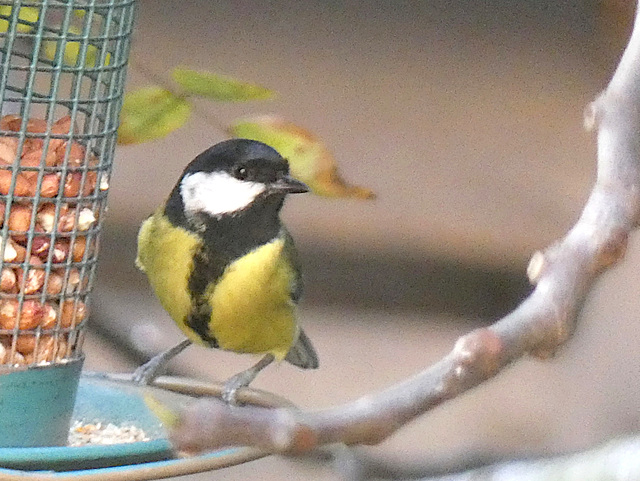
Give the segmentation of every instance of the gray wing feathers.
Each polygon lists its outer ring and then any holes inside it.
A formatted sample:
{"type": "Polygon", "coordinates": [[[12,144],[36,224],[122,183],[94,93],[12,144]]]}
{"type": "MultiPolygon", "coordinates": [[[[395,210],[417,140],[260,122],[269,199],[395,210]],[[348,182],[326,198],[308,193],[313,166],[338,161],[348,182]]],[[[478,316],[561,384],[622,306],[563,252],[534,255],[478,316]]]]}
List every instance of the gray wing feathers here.
{"type": "Polygon", "coordinates": [[[298,254],[291,236],[283,225],[281,234],[284,238],[284,250],[283,255],[286,256],[294,272],[294,277],[291,282],[290,293],[292,300],[297,304],[301,298],[304,286],[303,285],[300,262],[298,254]]]}
{"type": "MultiPolygon", "coordinates": [[[[285,358],[288,362],[303,369],[313,369],[318,368],[319,364],[318,357],[309,339],[302,329],[300,329],[297,341],[291,348],[285,358]]],[[[291,298],[294,303],[298,303],[302,294],[303,286],[299,259],[292,238],[283,225],[282,234],[285,239],[284,255],[287,256],[295,274],[291,284],[291,298]]]]}
{"type": "Polygon", "coordinates": [[[289,351],[285,359],[288,362],[303,369],[315,369],[319,367],[319,360],[310,340],[301,328],[297,341],[289,351]]]}

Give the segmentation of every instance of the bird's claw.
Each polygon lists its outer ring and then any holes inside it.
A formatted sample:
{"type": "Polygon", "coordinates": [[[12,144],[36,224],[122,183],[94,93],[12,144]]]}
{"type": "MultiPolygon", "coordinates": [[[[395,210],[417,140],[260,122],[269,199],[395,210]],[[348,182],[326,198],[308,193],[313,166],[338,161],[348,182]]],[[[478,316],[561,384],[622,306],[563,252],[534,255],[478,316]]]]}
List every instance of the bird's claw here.
{"type": "Polygon", "coordinates": [[[133,373],[131,378],[131,382],[138,385],[151,385],[157,376],[158,372],[158,364],[149,362],[138,367],[133,373]]]}
{"type": "Polygon", "coordinates": [[[163,373],[168,362],[185,349],[192,343],[187,339],[182,341],[178,344],[164,351],[150,359],[150,360],[136,369],[132,375],[131,381],[136,384],[141,385],[151,385],[157,377],[163,373]]]}
{"type": "Polygon", "coordinates": [[[246,387],[249,383],[245,376],[241,375],[245,373],[241,373],[232,377],[225,382],[221,395],[223,401],[231,406],[238,406],[237,393],[240,388],[246,387]]]}
{"type": "Polygon", "coordinates": [[[228,404],[233,406],[237,406],[237,393],[238,389],[246,387],[254,380],[258,373],[272,362],[273,362],[274,358],[273,354],[267,354],[252,367],[233,376],[226,381],[221,395],[222,399],[228,404]]]}

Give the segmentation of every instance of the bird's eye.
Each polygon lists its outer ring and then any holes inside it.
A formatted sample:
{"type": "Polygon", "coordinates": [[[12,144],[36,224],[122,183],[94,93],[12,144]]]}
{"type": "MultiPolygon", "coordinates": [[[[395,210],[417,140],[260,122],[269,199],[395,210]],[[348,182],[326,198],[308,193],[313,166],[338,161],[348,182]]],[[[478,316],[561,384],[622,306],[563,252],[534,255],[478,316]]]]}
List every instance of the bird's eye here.
{"type": "Polygon", "coordinates": [[[234,173],[234,176],[239,180],[246,180],[248,175],[247,169],[244,167],[237,167],[234,173]]]}

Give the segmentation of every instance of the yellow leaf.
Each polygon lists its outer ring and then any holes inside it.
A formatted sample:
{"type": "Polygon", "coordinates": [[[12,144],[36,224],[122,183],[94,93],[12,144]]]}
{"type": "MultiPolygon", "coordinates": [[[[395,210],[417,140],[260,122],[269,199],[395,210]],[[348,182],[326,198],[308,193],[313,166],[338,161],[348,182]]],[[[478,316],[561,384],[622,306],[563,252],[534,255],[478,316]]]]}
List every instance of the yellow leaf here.
{"type": "MultiPolygon", "coordinates": [[[[33,26],[22,22],[37,23],[39,16],[39,9],[32,7],[21,7],[18,13],[18,23],[16,27],[16,31],[22,33],[27,33],[33,31],[33,26]]],[[[10,17],[12,12],[12,6],[4,5],[0,7],[0,16],[6,17],[10,17]]],[[[0,33],[8,32],[9,27],[9,19],[0,18],[0,33]]]]}
{"type": "Polygon", "coordinates": [[[199,96],[219,101],[244,102],[242,101],[261,100],[268,99],[274,96],[274,92],[258,85],[244,82],[228,77],[216,74],[183,68],[175,68],[172,72],[172,76],[175,82],[183,89],[186,94],[199,96]]]}
{"type": "Polygon", "coordinates": [[[231,125],[229,130],[232,136],[260,141],[274,148],[289,161],[290,169],[292,176],[306,183],[315,194],[328,197],[345,197],[365,199],[372,199],[376,196],[371,190],[346,183],[339,174],[336,161],[332,154],[320,140],[310,132],[294,124],[274,116],[263,116],[238,121],[231,125]]]}
{"type": "MultiPolygon", "coordinates": [[[[87,45],[84,65],[81,61],[80,57],[80,51],[83,40],[73,40],[73,35],[77,36],[81,35],[81,30],[75,26],[71,26],[68,31],[69,35],[64,49],[63,59],[63,63],[68,66],[75,67],[83,66],[89,68],[95,67],[99,61],[100,53],[97,47],[91,43],[87,45]]],[[[55,60],[59,44],[61,45],[61,41],[43,41],[43,49],[45,57],[50,60],[55,60]]],[[[107,66],[110,64],[111,54],[107,52],[104,65],[107,66]]]]}
{"type": "Polygon", "coordinates": [[[126,94],[120,117],[120,125],[118,131],[118,143],[123,144],[132,144],[145,142],[164,137],[173,131],[181,127],[190,117],[192,108],[189,102],[183,98],[176,95],[169,91],[159,87],[146,87],[126,94]]]}
{"type": "Polygon", "coordinates": [[[143,395],[144,402],[152,413],[157,417],[166,429],[170,429],[176,427],[180,418],[179,413],[160,401],[151,394],[148,393],[143,395]]]}

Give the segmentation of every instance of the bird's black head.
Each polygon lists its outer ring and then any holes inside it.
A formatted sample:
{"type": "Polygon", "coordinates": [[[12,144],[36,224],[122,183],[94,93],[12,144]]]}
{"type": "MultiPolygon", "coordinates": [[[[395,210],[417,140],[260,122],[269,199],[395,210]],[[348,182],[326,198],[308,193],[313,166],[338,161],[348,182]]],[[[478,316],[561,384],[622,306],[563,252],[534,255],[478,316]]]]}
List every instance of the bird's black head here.
{"type": "Polygon", "coordinates": [[[180,196],[180,203],[186,214],[206,214],[217,218],[228,215],[235,215],[254,205],[267,202],[276,205],[278,211],[282,204],[282,200],[286,194],[307,192],[308,188],[305,184],[290,177],[288,162],[274,149],[260,142],[244,139],[232,139],[217,144],[197,156],[185,169],[171,197],[180,196]]]}
{"type": "Polygon", "coordinates": [[[224,172],[239,180],[265,183],[275,181],[278,176],[289,175],[288,162],[274,149],[263,143],[246,139],[231,139],[217,144],[198,155],[184,170],[183,176],[199,172],[209,173],[218,172],[224,172]]]}

